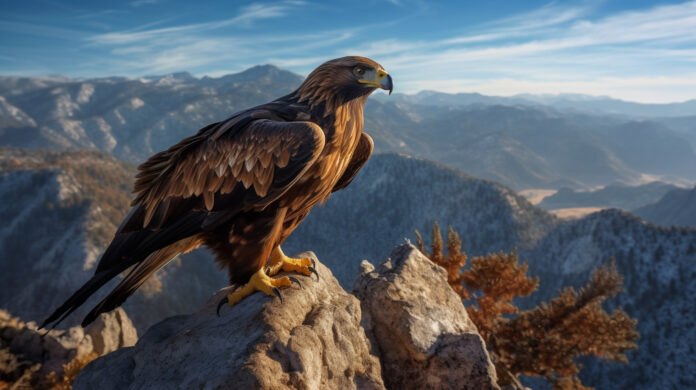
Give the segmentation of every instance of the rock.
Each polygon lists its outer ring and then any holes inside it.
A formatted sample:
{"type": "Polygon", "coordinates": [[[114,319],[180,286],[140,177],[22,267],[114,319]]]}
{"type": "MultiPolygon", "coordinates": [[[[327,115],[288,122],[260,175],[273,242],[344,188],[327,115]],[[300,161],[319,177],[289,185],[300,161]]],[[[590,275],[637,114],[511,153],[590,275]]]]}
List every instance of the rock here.
{"type": "Polygon", "coordinates": [[[99,318],[85,328],[85,332],[90,335],[92,340],[93,350],[97,355],[101,356],[123,347],[127,347],[135,345],[138,340],[137,332],[133,324],[123,309],[119,308],[110,312],[101,314],[99,318]]]}
{"type": "Polygon", "coordinates": [[[40,365],[37,371],[40,376],[53,372],[62,374],[64,365],[75,359],[82,359],[94,353],[99,356],[122,347],[133,346],[137,340],[137,334],[131,322],[123,309],[119,308],[109,313],[104,313],[93,323],[85,329],[77,325],[67,330],[39,330],[35,322],[24,323],[19,318],[11,316],[7,311],[0,310],[0,347],[8,349],[11,354],[20,358],[24,361],[40,365]]]}
{"type": "Polygon", "coordinates": [[[448,285],[446,271],[429,260],[412,245],[406,244],[394,249],[390,258],[376,269],[365,260],[361,265],[361,273],[356,282],[353,293],[360,299],[364,318],[363,324],[380,357],[385,385],[391,389],[415,388],[428,389],[498,389],[496,372],[487,352],[486,347],[475,326],[471,321],[459,297],[448,285]]]}
{"type": "MultiPolygon", "coordinates": [[[[232,308],[225,306],[221,307],[220,318],[216,314],[216,305],[232,288],[221,289],[199,312],[169,318],[151,327],[134,347],[122,349],[92,362],[83,369],[74,383],[74,389],[170,388],[311,389],[384,389],[379,359],[370,352],[371,345],[361,325],[361,310],[359,301],[343,290],[328,269],[317,261],[317,270],[321,279],[296,275],[303,287],[294,286],[282,289],[283,300],[256,292],[232,308]]],[[[299,256],[310,256],[316,259],[313,253],[306,253],[299,256]]]]}

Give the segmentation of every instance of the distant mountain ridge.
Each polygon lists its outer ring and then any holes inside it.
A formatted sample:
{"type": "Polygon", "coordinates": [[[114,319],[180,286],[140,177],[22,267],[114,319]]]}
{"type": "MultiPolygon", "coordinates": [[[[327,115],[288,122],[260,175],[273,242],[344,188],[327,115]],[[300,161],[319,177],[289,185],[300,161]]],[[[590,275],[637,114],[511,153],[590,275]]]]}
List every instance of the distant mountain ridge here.
{"type": "Polygon", "coordinates": [[[647,220],[659,225],[666,226],[688,226],[696,229],[696,187],[689,189],[675,189],[667,193],[657,202],[633,210],[633,213],[647,220]]]}
{"type": "Polygon", "coordinates": [[[507,97],[486,95],[475,93],[449,93],[425,90],[414,94],[395,94],[395,98],[401,101],[412,103],[428,105],[452,105],[456,106],[478,104],[524,105],[529,106],[537,105],[553,107],[557,109],[567,110],[580,113],[605,114],[644,118],[681,117],[693,115],[696,110],[696,99],[681,102],[669,103],[640,103],[611,98],[606,96],[598,96],[578,94],[519,94],[507,97]]]}
{"type": "Polygon", "coordinates": [[[696,166],[696,154],[685,138],[657,122],[625,120],[611,117],[563,113],[549,107],[509,106],[500,105],[449,107],[388,103],[378,99],[367,106],[365,128],[375,139],[376,146],[382,150],[394,150],[434,160],[466,172],[474,176],[499,182],[515,189],[538,188],[590,188],[615,183],[636,184],[644,182],[646,176],[658,180],[686,184],[696,179],[696,172],[688,167],[696,166]]]}
{"type": "Polygon", "coordinates": [[[117,77],[83,80],[43,79],[0,77],[0,144],[13,147],[63,149],[68,148],[101,150],[129,162],[140,162],[150,155],[169,146],[207,124],[225,119],[234,112],[272,99],[292,91],[303,79],[298,75],[269,65],[254,67],[242,72],[217,78],[197,78],[184,72],[161,76],[151,76],[135,80],[117,77]]]}
{"type": "MultiPolygon", "coordinates": [[[[657,180],[690,185],[696,178],[696,172],[688,168],[696,165],[696,129],[678,118],[649,119],[573,111],[550,105],[546,106],[530,98],[506,98],[473,94],[449,94],[428,91],[413,95],[375,95],[366,104],[365,129],[375,140],[376,150],[384,152],[401,152],[437,161],[479,177],[499,182],[516,189],[537,188],[591,188],[616,182],[637,184],[647,175],[657,180]]],[[[154,153],[163,150],[206,125],[224,119],[236,111],[277,98],[295,89],[304,78],[270,65],[262,65],[237,73],[215,78],[198,78],[185,72],[131,79],[119,77],[77,80],[58,77],[46,78],[0,77],[0,145],[40,149],[93,149],[107,152],[126,162],[139,163],[154,153]]],[[[592,98],[573,98],[580,102],[597,100],[592,98]]]]}
{"type": "Polygon", "coordinates": [[[537,205],[548,210],[561,208],[582,207],[590,207],[619,208],[627,211],[656,202],[663,196],[670,191],[679,188],[673,185],[660,182],[652,182],[647,184],[636,186],[627,186],[618,184],[610,185],[598,190],[592,191],[575,191],[569,188],[561,188],[555,194],[546,197],[537,205]]]}
{"type": "Polygon", "coordinates": [[[348,188],[333,194],[325,207],[316,207],[284,244],[285,250],[293,253],[311,249],[327,265],[345,288],[350,289],[358,270],[359,259],[377,259],[385,256],[394,245],[413,238],[413,229],[419,229],[426,237],[432,228],[433,222],[437,221],[444,227],[451,225],[461,234],[463,250],[473,255],[483,255],[501,250],[509,251],[518,248],[531,248],[560,222],[556,217],[534,206],[521,196],[499,184],[475,178],[433,162],[403,155],[387,153],[373,156],[348,188]]]}

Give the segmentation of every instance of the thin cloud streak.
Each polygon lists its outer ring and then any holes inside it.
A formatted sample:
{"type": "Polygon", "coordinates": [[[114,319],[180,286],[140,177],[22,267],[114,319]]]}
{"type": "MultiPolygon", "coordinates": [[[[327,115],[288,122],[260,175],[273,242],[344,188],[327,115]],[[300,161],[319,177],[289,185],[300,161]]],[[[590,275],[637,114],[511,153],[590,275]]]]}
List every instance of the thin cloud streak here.
{"type": "MultiPolygon", "coordinates": [[[[17,11],[0,18],[0,30],[27,36],[28,41],[59,39],[65,47],[45,46],[41,53],[51,53],[70,74],[83,77],[115,74],[134,77],[184,70],[197,74],[219,74],[241,70],[248,66],[270,63],[305,75],[325,59],[346,55],[362,55],[374,58],[390,71],[399,92],[411,93],[423,88],[503,94],[546,92],[608,93],[625,98],[665,100],[696,97],[692,84],[682,81],[693,75],[696,61],[696,1],[631,10],[632,5],[624,5],[624,11],[608,11],[602,0],[567,4],[551,3],[533,10],[476,24],[454,22],[437,14],[439,8],[416,1],[397,1],[398,7],[384,2],[379,5],[387,17],[376,19],[366,14],[362,25],[335,17],[348,15],[345,9],[332,3],[310,3],[298,0],[280,0],[228,6],[223,13],[202,12],[196,19],[173,12],[156,12],[173,4],[174,0],[161,1],[135,0],[120,7],[94,12],[93,26],[84,23],[85,10],[65,10],[75,15],[70,18],[41,23],[17,11]],[[134,14],[133,23],[122,23],[111,12],[134,14]],[[619,80],[630,80],[640,87],[632,88],[619,80]],[[71,53],[71,61],[65,61],[65,57],[64,53],[71,53]]],[[[34,48],[6,40],[0,46],[0,51],[11,53],[22,61],[4,61],[3,68],[50,68],[53,64],[34,48]]],[[[476,7],[449,7],[455,12],[465,12],[476,7]]],[[[500,13],[486,10],[488,18],[500,13]]]]}
{"type": "Polygon", "coordinates": [[[384,46],[393,47],[381,61],[395,76],[399,75],[406,80],[418,80],[418,75],[423,78],[423,70],[442,76],[442,80],[410,81],[401,86],[401,91],[410,92],[425,88],[451,91],[473,91],[508,95],[526,92],[564,92],[592,93],[593,89],[626,98],[640,88],[629,87],[636,81],[641,88],[661,90],[653,95],[642,92],[635,99],[667,101],[671,95],[686,99],[695,97],[689,77],[663,78],[679,68],[690,69],[696,59],[694,26],[696,26],[696,1],[677,5],[660,6],[643,11],[626,12],[594,21],[574,19],[587,13],[579,10],[568,11],[546,25],[527,18],[507,18],[505,23],[489,23],[487,30],[476,30],[475,34],[444,39],[428,44],[388,40],[372,43],[367,50],[384,46]],[[568,26],[539,34],[534,29],[564,22],[568,26]],[[512,38],[510,31],[527,31],[529,36],[512,38]],[[513,20],[520,20],[520,25],[508,25],[513,20]],[[654,77],[644,76],[647,68],[654,77]],[[515,74],[522,79],[509,79],[515,74]],[[622,84],[620,79],[631,80],[622,84]],[[650,78],[658,81],[647,82],[650,78]],[[479,42],[487,42],[484,47],[479,42]]]}
{"type": "Polygon", "coordinates": [[[299,1],[285,1],[272,5],[252,4],[242,8],[240,13],[233,18],[212,22],[201,23],[170,27],[137,31],[127,31],[98,34],[88,38],[87,40],[92,43],[102,45],[120,45],[151,40],[162,39],[180,39],[179,33],[200,33],[230,26],[249,27],[253,22],[264,19],[279,18],[285,16],[292,7],[300,6],[307,3],[299,1]]]}

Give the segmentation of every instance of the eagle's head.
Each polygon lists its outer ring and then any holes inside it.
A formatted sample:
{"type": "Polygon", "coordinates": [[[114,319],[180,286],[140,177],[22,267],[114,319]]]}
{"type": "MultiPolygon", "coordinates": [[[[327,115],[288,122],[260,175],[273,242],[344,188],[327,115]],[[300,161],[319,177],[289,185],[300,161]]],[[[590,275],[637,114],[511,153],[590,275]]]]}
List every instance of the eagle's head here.
{"type": "Polygon", "coordinates": [[[380,64],[368,58],[356,56],[348,56],[327,61],[310,73],[297,91],[300,100],[308,100],[312,106],[322,101],[329,105],[342,104],[360,98],[365,99],[378,88],[386,90],[391,94],[393,87],[392,78],[380,64]]]}

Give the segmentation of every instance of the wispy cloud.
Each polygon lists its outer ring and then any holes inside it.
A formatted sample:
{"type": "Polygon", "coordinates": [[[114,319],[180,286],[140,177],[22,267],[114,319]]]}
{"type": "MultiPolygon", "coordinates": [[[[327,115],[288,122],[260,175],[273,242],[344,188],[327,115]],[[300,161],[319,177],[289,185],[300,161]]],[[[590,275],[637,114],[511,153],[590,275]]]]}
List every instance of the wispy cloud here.
{"type": "Polygon", "coordinates": [[[568,6],[555,3],[550,3],[534,10],[495,20],[485,24],[484,27],[491,27],[504,30],[533,30],[563,24],[591,14],[595,6],[593,3],[585,3],[581,5],[568,6]]]}
{"type": "Polygon", "coordinates": [[[264,35],[247,32],[257,21],[287,17],[293,10],[307,5],[306,1],[292,0],[285,0],[266,4],[254,3],[239,8],[237,14],[230,18],[199,23],[174,25],[166,27],[152,28],[157,22],[127,30],[92,35],[85,39],[88,45],[106,48],[117,58],[122,73],[133,75],[144,73],[148,74],[181,70],[192,70],[209,65],[213,66],[226,61],[230,71],[246,66],[254,65],[256,61],[263,60],[260,54],[265,52],[267,56],[277,55],[293,47],[306,48],[324,43],[331,44],[347,38],[350,34],[346,32],[332,32],[322,35],[318,32],[314,34],[264,35]],[[293,41],[293,46],[282,47],[282,41],[293,41]],[[297,45],[297,41],[310,43],[297,45]]]}
{"type": "Polygon", "coordinates": [[[156,40],[170,40],[179,41],[183,34],[204,33],[230,26],[243,27],[249,27],[256,21],[264,19],[279,18],[285,16],[294,7],[305,5],[304,1],[292,1],[288,0],[272,4],[252,4],[241,8],[240,12],[236,16],[227,19],[203,23],[187,24],[177,26],[153,29],[146,29],[138,28],[130,30],[100,34],[95,35],[88,38],[89,42],[102,45],[122,45],[146,42],[156,40]]]}
{"type": "Polygon", "coordinates": [[[0,58],[0,69],[52,69],[60,60],[63,67],[49,72],[66,71],[78,76],[117,74],[131,76],[187,70],[197,74],[218,75],[262,63],[272,63],[305,75],[325,59],[354,54],[372,57],[390,70],[399,92],[415,92],[420,89],[439,89],[454,92],[481,92],[508,95],[524,92],[578,92],[610,95],[630,100],[663,101],[696,97],[691,79],[696,66],[696,1],[656,6],[621,4],[622,12],[600,0],[566,3],[556,2],[495,19],[507,9],[497,10],[495,6],[473,6],[464,2],[443,6],[418,0],[387,0],[368,2],[369,13],[356,3],[310,2],[302,0],[255,0],[251,3],[226,2],[223,6],[190,8],[182,5],[184,0],[133,0],[98,11],[59,3],[54,11],[68,16],[56,18],[49,14],[38,17],[19,8],[0,16],[0,31],[4,37],[19,34],[29,42],[43,41],[52,42],[41,49],[6,39],[0,40],[0,53],[19,60],[11,61],[0,58]],[[196,16],[182,14],[175,6],[195,10],[196,16]]]}
{"type": "MultiPolygon", "coordinates": [[[[691,85],[680,83],[689,77],[677,77],[678,82],[668,82],[676,64],[695,65],[696,51],[696,1],[683,4],[660,6],[640,11],[625,12],[594,20],[587,19],[591,9],[549,7],[487,24],[477,29],[475,33],[428,42],[417,43],[390,39],[364,47],[368,52],[383,46],[390,47],[381,63],[406,79],[413,80],[406,86],[407,90],[414,91],[421,88],[454,90],[485,91],[508,95],[523,92],[545,92],[582,91],[586,93],[591,90],[608,92],[613,86],[624,91],[623,98],[631,98],[634,88],[627,88],[632,83],[641,81],[641,85],[655,89],[657,84],[670,88],[691,85]],[[423,71],[438,75],[437,79],[430,79],[423,71]],[[661,80],[657,83],[647,83],[643,80],[652,79],[661,80]],[[523,81],[511,79],[510,75],[517,75],[523,81]],[[645,76],[647,68],[655,77],[645,76]],[[660,63],[670,65],[661,69],[660,63]],[[621,84],[622,79],[631,80],[621,84]]],[[[655,94],[652,100],[668,99],[667,94],[655,94]]],[[[650,100],[646,93],[641,97],[650,100]]]]}
{"type": "Polygon", "coordinates": [[[128,4],[134,7],[138,7],[142,6],[155,4],[160,2],[162,0],[136,0],[132,1],[128,4]]]}

